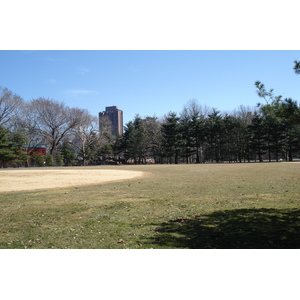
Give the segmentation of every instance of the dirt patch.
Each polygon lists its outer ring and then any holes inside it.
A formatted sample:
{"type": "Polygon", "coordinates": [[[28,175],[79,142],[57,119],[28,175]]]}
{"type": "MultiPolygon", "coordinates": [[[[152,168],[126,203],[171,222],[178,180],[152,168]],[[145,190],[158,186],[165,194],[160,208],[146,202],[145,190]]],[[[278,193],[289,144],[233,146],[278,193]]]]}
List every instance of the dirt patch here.
{"type": "Polygon", "coordinates": [[[110,182],[128,180],[145,176],[145,173],[140,171],[120,170],[103,169],[97,168],[93,169],[87,168],[78,168],[57,169],[24,169],[0,170],[0,193],[7,192],[15,192],[37,190],[55,188],[60,188],[80,186],[101,184],[110,182]]]}

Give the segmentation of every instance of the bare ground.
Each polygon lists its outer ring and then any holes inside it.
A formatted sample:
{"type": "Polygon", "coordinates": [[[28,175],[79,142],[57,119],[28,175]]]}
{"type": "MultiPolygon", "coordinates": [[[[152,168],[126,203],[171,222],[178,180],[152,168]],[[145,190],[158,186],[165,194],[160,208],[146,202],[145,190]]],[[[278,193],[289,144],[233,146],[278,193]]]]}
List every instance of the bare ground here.
{"type": "Polygon", "coordinates": [[[129,180],[132,179],[145,176],[145,173],[140,171],[119,170],[111,169],[74,167],[72,168],[35,169],[20,169],[0,170],[0,193],[7,192],[15,192],[37,190],[57,188],[73,187],[78,186],[93,185],[117,181],[129,180]]]}

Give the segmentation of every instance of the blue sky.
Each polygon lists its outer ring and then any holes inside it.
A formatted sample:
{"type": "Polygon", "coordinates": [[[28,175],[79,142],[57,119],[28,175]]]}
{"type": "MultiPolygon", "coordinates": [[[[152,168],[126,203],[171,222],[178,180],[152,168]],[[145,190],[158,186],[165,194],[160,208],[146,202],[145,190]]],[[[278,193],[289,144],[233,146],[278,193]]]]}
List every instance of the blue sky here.
{"type": "Polygon", "coordinates": [[[254,82],[259,79],[268,89],[273,88],[275,94],[299,100],[300,92],[299,88],[300,76],[295,74],[293,70],[293,60],[300,60],[300,51],[265,51],[232,51],[226,50],[211,51],[207,50],[179,51],[172,50],[128,51],[123,50],[113,51],[64,50],[56,51],[0,51],[0,86],[5,87],[20,95],[25,101],[40,97],[48,98],[64,102],[67,106],[83,108],[89,110],[91,114],[96,115],[107,106],[115,105],[124,111],[124,124],[133,119],[135,115],[161,117],[170,111],[181,112],[185,104],[191,99],[196,99],[199,104],[217,108],[222,111],[231,111],[240,105],[255,106],[257,102],[261,101],[256,94],[254,82]]]}

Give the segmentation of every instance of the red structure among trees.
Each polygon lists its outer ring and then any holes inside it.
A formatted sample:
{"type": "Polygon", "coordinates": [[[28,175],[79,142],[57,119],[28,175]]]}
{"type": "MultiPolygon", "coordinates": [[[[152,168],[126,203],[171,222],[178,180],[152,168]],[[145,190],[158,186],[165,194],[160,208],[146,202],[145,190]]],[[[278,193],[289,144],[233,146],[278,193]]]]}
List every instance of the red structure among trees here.
{"type": "Polygon", "coordinates": [[[33,146],[28,148],[27,154],[32,157],[32,156],[37,155],[46,155],[46,146],[33,146]]]}

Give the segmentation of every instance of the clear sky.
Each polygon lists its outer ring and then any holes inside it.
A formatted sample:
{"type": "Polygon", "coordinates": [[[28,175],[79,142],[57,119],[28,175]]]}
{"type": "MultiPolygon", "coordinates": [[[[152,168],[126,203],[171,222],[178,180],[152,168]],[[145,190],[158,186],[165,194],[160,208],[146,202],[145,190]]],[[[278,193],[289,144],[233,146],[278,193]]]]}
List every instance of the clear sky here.
{"type": "Polygon", "coordinates": [[[124,111],[124,124],[133,119],[135,115],[161,117],[170,111],[181,112],[185,104],[191,99],[196,99],[201,104],[216,108],[222,111],[230,111],[241,105],[254,106],[258,102],[263,100],[257,97],[254,81],[258,80],[265,84],[267,89],[274,88],[274,94],[299,100],[300,96],[300,76],[295,74],[293,70],[293,60],[300,60],[300,51],[277,50],[263,51],[221,50],[215,51],[205,50],[181,51],[172,50],[142,51],[120,50],[115,51],[103,50],[93,50],[9,51],[1,50],[0,55],[0,87],[6,87],[20,96],[26,101],[39,97],[44,97],[64,102],[67,106],[83,108],[89,110],[91,114],[96,115],[107,106],[115,105],[124,111]]]}

